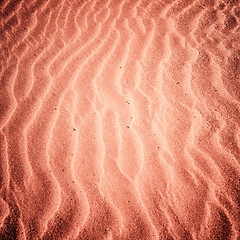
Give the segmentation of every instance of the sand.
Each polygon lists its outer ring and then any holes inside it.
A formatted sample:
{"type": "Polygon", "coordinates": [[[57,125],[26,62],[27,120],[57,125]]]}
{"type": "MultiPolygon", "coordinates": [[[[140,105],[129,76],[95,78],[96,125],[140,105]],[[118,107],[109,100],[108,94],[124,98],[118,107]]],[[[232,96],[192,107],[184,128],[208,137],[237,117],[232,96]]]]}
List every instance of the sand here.
{"type": "Polygon", "coordinates": [[[170,240],[193,239],[197,240],[230,239],[240,239],[240,52],[240,6],[238,1],[230,0],[88,0],[11,1],[3,0],[0,4],[0,185],[0,239],[50,239],[103,240],[170,240]]]}

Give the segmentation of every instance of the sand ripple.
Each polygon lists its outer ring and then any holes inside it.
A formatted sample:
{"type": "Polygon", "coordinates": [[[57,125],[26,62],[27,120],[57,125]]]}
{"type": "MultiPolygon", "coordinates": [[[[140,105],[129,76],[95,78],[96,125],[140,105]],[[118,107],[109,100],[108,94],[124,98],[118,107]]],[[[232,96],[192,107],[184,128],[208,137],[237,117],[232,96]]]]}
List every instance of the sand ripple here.
{"type": "Polygon", "coordinates": [[[0,73],[1,77],[0,90],[0,239],[114,239],[134,239],[138,240],[161,239],[240,239],[240,82],[240,6],[237,0],[210,1],[206,0],[123,0],[25,1],[21,0],[13,1],[2,0],[0,4],[0,73]]]}

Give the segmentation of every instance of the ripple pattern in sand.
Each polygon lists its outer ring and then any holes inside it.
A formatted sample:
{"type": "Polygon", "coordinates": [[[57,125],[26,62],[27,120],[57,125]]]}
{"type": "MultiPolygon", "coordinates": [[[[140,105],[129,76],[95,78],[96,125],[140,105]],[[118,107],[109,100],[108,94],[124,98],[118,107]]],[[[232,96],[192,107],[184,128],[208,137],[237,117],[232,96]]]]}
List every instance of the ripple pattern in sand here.
{"type": "Polygon", "coordinates": [[[240,6],[237,0],[119,0],[86,0],[12,1],[2,0],[0,4],[0,199],[0,239],[33,239],[120,240],[191,239],[240,239],[240,81],[240,6]]]}

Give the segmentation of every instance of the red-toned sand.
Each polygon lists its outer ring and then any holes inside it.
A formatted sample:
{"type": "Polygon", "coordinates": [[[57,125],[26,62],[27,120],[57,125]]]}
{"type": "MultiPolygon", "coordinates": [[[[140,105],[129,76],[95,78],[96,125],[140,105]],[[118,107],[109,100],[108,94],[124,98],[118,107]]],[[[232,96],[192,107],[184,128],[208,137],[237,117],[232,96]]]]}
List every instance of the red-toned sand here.
{"type": "Polygon", "coordinates": [[[238,0],[73,0],[36,0],[32,1],[22,0],[13,1],[3,0],[0,4],[0,75],[0,227],[0,239],[22,239],[131,240],[185,240],[240,239],[240,4],[238,0]]]}

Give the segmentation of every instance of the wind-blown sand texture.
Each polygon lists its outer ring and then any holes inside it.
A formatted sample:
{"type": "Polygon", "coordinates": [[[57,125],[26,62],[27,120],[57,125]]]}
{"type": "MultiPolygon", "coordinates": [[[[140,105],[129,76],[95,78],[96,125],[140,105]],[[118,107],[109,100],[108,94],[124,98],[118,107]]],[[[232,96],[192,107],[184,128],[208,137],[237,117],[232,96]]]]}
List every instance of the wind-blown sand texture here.
{"type": "Polygon", "coordinates": [[[194,239],[198,240],[229,239],[240,239],[240,47],[240,4],[237,0],[57,0],[1,0],[0,5],[1,12],[0,49],[0,165],[0,239],[22,239],[131,240],[169,240],[194,239]]]}

